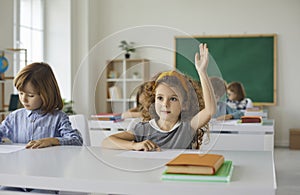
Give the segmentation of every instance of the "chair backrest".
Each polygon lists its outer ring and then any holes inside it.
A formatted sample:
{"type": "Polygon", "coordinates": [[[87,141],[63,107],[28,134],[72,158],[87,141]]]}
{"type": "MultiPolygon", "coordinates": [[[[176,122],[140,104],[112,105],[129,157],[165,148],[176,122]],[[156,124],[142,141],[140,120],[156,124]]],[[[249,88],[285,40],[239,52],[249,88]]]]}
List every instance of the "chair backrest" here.
{"type": "Polygon", "coordinates": [[[247,99],[247,103],[246,108],[253,108],[253,103],[251,99],[249,98],[245,98],[247,99]]]}
{"type": "Polygon", "coordinates": [[[69,118],[70,121],[73,129],[77,129],[81,134],[83,139],[83,144],[89,146],[91,145],[90,136],[89,131],[88,124],[87,120],[84,115],[80,114],[75,114],[77,115],[70,115],[69,118]]]}
{"type": "Polygon", "coordinates": [[[20,103],[18,94],[11,94],[10,99],[8,110],[9,111],[13,111],[23,106],[20,104],[20,103]]]}

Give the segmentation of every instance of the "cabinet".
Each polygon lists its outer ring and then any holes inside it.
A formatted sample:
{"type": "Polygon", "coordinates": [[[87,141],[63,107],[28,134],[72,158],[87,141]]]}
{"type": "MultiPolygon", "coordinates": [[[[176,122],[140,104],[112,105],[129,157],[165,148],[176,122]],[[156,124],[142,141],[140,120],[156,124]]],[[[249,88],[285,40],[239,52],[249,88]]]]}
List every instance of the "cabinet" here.
{"type": "Polygon", "coordinates": [[[125,111],[130,108],[134,107],[136,102],[136,93],[138,86],[144,82],[144,81],[149,80],[149,60],[145,59],[118,59],[116,60],[107,61],[106,70],[106,111],[109,112],[120,113],[125,111]]]}

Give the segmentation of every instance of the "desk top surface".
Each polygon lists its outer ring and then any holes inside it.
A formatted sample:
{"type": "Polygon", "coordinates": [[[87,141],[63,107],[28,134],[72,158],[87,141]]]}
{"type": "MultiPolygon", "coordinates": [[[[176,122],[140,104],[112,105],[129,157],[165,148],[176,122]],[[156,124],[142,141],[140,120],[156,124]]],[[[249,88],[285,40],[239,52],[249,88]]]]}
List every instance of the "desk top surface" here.
{"type": "Polygon", "coordinates": [[[231,183],[180,182],[162,181],[160,177],[165,168],[164,164],[174,157],[174,153],[183,152],[176,150],[170,150],[160,154],[143,152],[139,152],[137,156],[123,156],[129,151],[115,150],[110,150],[99,147],[58,146],[54,147],[33,150],[27,149],[7,154],[0,154],[0,185],[15,186],[57,190],[76,191],[128,194],[163,194],[197,194],[198,190],[214,194],[221,192],[225,189],[230,189],[228,194],[238,194],[248,190],[250,194],[257,190],[266,194],[275,194],[276,184],[273,156],[272,152],[262,151],[263,152],[237,151],[214,151],[209,153],[216,153],[223,154],[225,158],[233,161],[234,167],[234,171],[231,183]]]}
{"type": "Polygon", "coordinates": [[[274,132],[274,125],[275,123],[273,119],[263,119],[263,123],[246,123],[240,124],[242,123],[238,123],[238,120],[218,121],[212,120],[210,123],[210,127],[212,131],[233,131],[240,132],[259,133],[269,133],[273,134],[274,132]]]}

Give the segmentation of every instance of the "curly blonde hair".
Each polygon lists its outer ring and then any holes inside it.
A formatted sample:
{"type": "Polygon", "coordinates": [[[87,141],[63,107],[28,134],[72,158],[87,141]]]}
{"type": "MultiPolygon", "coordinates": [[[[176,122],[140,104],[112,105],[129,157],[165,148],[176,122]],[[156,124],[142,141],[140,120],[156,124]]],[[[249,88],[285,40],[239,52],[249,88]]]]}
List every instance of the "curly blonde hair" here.
{"type": "MultiPolygon", "coordinates": [[[[200,110],[204,109],[205,104],[204,103],[203,95],[201,86],[199,81],[194,80],[188,76],[180,73],[176,71],[169,71],[167,72],[162,72],[157,74],[149,81],[145,84],[143,93],[144,97],[144,102],[142,110],[143,121],[146,122],[154,118],[157,119],[159,118],[155,110],[155,105],[154,107],[155,99],[155,91],[157,86],[161,83],[165,83],[172,87],[176,87],[179,91],[183,97],[182,104],[182,108],[180,118],[180,120],[185,121],[191,120],[200,110]]],[[[204,126],[197,130],[192,144],[194,149],[199,149],[202,143],[204,132],[208,132],[208,124],[204,125],[204,126]]]]}

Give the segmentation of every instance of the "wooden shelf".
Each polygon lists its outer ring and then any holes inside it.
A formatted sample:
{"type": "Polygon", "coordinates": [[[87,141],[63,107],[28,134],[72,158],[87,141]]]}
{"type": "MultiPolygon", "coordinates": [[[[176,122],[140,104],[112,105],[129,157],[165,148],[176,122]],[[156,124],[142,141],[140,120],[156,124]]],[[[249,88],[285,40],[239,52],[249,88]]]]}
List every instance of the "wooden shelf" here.
{"type": "Polygon", "coordinates": [[[21,63],[25,63],[26,66],[27,64],[27,49],[21,48],[7,48],[5,49],[0,49],[0,51],[4,52],[6,58],[8,59],[10,68],[8,69],[12,69],[5,72],[10,76],[8,76],[3,73],[3,78],[0,82],[1,90],[1,105],[0,109],[4,110],[4,111],[0,113],[2,120],[6,117],[5,116],[10,112],[8,111],[7,111],[9,107],[9,101],[7,101],[8,95],[6,94],[10,94],[14,93],[14,88],[13,84],[14,74],[16,74],[17,73],[11,70],[18,69],[19,69],[21,63]],[[6,87],[11,88],[11,91],[9,88],[8,92],[6,87]]]}

